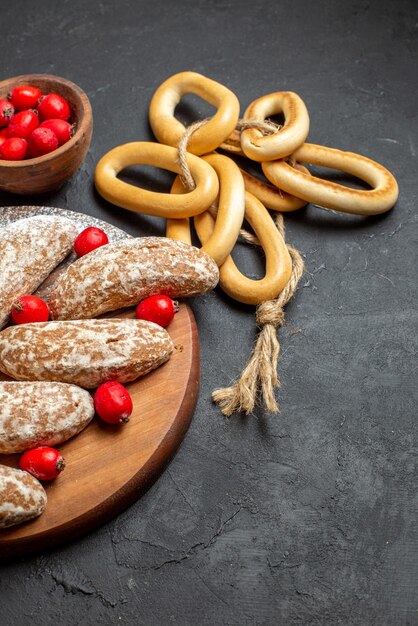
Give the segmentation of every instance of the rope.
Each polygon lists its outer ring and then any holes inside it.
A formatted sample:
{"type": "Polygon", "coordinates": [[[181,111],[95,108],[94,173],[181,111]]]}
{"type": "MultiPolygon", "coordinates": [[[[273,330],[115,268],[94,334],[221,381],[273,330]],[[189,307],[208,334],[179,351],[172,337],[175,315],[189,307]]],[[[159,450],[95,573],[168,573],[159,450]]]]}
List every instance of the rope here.
{"type": "MultiPolygon", "coordinates": [[[[285,317],[284,308],[295,293],[304,269],[304,262],[299,252],[291,246],[287,246],[292,260],[292,270],[289,282],[276,299],[259,304],[256,308],[256,323],[260,329],[253,352],[240,376],[230,387],[220,388],[213,391],[212,396],[213,401],[218,404],[223,414],[229,416],[236,412],[252,413],[258,403],[272,413],[279,411],[279,406],[275,397],[275,390],[281,385],[277,372],[277,365],[280,352],[280,346],[277,336],[277,331],[284,323],[285,317]]],[[[195,189],[195,184],[187,163],[187,146],[193,133],[206,124],[209,118],[192,123],[186,130],[178,145],[178,160],[182,172],[181,176],[184,186],[189,190],[195,189]]],[[[239,119],[237,129],[241,130],[245,128],[257,128],[267,135],[276,131],[281,127],[271,122],[248,121],[239,119]]],[[[285,235],[283,214],[276,213],[274,218],[275,224],[281,235],[285,235]]],[[[258,238],[242,228],[239,234],[248,242],[259,246],[258,238]]],[[[211,212],[216,214],[216,207],[210,207],[211,212]]]]}

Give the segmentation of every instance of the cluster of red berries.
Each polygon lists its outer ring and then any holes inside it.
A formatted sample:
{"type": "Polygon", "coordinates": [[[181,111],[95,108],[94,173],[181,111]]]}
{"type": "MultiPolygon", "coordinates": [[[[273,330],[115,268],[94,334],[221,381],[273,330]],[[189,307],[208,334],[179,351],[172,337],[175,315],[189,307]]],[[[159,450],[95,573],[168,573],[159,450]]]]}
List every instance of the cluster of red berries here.
{"type": "Polygon", "coordinates": [[[21,85],[13,88],[7,99],[0,97],[0,159],[16,161],[28,158],[35,158],[50,153],[68,141],[73,133],[73,127],[69,120],[71,114],[69,105],[66,99],[55,93],[44,94],[36,87],[29,85],[21,85]]]}

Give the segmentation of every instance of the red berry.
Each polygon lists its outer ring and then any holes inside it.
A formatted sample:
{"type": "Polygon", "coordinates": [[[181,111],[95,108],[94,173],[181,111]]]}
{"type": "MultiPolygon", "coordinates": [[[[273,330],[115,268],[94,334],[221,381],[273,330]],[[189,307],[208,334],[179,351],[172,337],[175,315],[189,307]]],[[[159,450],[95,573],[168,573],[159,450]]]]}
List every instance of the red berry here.
{"type": "Polygon", "coordinates": [[[5,136],[0,135],[0,146],[8,139],[5,136]]]}
{"type": "Polygon", "coordinates": [[[32,132],[39,126],[39,120],[37,114],[32,110],[24,110],[17,113],[11,118],[8,127],[8,137],[19,137],[27,139],[32,132]]]}
{"type": "Polygon", "coordinates": [[[128,391],[121,383],[114,381],[109,381],[99,386],[94,395],[94,403],[95,409],[100,418],[109,423],[114,424],[128,422],[133,409],[133,405],[131,397],[128,391]]]}
{"type": "Polygon", "coordinates": [[[5,140],[0,147],[0,158],[2,159],[14,161],[21,160],[25,158],[27,152],[28,144],[26,140],[18,137],[14,137],[5,140]]]}
{"type": "Polygon", "coordinates": [[[13,304],[11,312],[11,316],[15,324],[22,324],[48,321],[49,317],[49,310],[47,304],[39,297],[31,295],[25,295],[18,298],[13,304]]]}
{"type": "Polygon", "coordinates": [[[31,134],[28,139],[29,150],[31,157],[35,158],[49,153],[59,147],[58,139],[54,132],[47,128],[37,127],[31,134]]]}
{"type": "Polygon", "coordinates": [[[175,314],[178,310],[178,303],[167,296],[160,294],[156,294],[145,299],[139,303],[136,309],[136,317],[139,319],[150,321],[165,327],[171,322],[175,314]]]}
{"type": "Polygon", "coordinates": [[[14,115],[14,108],[12,104],[7,100],[3,98],[0,98],[0,128],[8,125],[11,117],[14,115]]]}
{"type": "Polygon", "coordinates": [[[54,93],[49,94],[41,97],[37,108],[42,121],[50,118],[68,120],[70,116],[70,108],[67,101],[61,96],[54,93]]]}
{"type": "Polygon", "coordinates": [[[31,474],[39,480],[53,480],[62,472],[65,467],[65,461],[59,451],[48,446],[40,446],[27,451],[20,457],[19,464],[19,468],[31,474]]]}
{"type": "Polygon", "coordinates": [[[21,110],[28,109],[36,107],[37,103],[39,99],[42,95],[41,91],[36,87],[28,85],[21,85],[13,88],[9,96],[10,101],[17,110],[21,110]]]}
{"type": "Polygon", "coordinates": [[[9,136],[8,133],[8,129],[9,128],[5,127],[1,129],[0,130],[0,136],[3,136],[7,138],[9,136]]]}
{"type": "Polygon", "coordinates": [[[74,249],[77,255],[81,257],[97,248],[102,246],[108,243],[108,237],[105,232],[101,229],[96,227],[88,227],[80,233],[75,240],[74,245],[74,249]]]}
{"type": "Polygon", "coordinates": [[[71,138],[72,134],[72,125],[68,122],[64,120],[60,119],[47,119],[40,124],[41,129],[42,127],[48,128],[54,132],[57,137],[60,146],[67,142],[71,138]]]}

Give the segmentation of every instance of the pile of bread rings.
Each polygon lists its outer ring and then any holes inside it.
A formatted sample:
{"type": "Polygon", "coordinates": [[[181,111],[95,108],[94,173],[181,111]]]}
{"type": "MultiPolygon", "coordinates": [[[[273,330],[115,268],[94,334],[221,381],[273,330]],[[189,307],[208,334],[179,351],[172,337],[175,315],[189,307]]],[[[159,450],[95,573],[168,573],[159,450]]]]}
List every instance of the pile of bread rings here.
{"type": "Polygon", "coordinates": [[[287,247],[268,210],[283,212],[293,211],[309,203],[337,211],[366,216],[383,213],[392,208],[398,198],[398,185],[392,174],[380,164],[364,156],[306,142],[309,131],[309,115],[303,100],[294,92],[278,92],[263,96],[250,104],[240,120],[240,104],[235,94],[226,87],[198,73],[182,72],[171,77],[161,84],[153,95],[149,110],[149,120],[154,134],[159,142],[132,142],[114,148],[101,158],[95,171],[95,184],[98,191],[108,202],[132,211],[167,218],[167,236],[191,243],[190,218],[194,217],[194,227],[203,249],[216,261],[220,269],[220,286],[228,295],[241,302],[254,305],[276,298],[288,282],[291,274],[292,262],[287,247]],[[193,189],[187,189],[183,181],[178,146],[188,129],[174,116],[175,108],[186,93],[196,94],[217,108],[215,115],[194,131],[189,139],[185,159],[195,185],[193,189]],[[231,256],[244,219],[248,221],[263,248],[266,259],[265,276],[259,280],[249,279],[240,272],[231,256]],[[127,183],[117,177],[125,167],[141,164],[164,168],[178,174],[170,193],[152,192],[127,183]],[[365,190],[348,187],[311,175],[303,163],[337,169],[364,181],[372,188],[365,190]],[[273,184],[268,184],[241,170],[231,157],[218,152],[218,149],[243,156],[260,163],[265,177],[273,184]],[[267,118],[279,114],[284,116],[283,126],[264,131],[267,118]],[[217,202],[217,212],[212,208],[217,202]]]}

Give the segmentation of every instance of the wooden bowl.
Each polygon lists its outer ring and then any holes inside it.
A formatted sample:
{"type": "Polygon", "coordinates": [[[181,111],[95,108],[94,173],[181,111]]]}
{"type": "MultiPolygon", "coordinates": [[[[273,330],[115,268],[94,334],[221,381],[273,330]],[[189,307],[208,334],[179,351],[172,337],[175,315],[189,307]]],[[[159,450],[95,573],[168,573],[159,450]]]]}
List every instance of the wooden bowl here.
{"type": "Polygon", "coordinates": [[[56,190],[62,186],[80,167],[85,157],[90,144],[93,127],[93,120],[91,106],[87,96],[77,85],[61,77],[44,74],[29,74],[10,78],[0,82],[0,98],[6,98],[8,93],[17,85],[32,85],[38,87],[43,94],[56,93],[67,99],[71,112],[70,122],[75,124],[75,133],[66,143],[52,152],[40,157],[16,161],[0,160],[0,190],[23,195],[29,195],[40,194],[56,190]]]}

